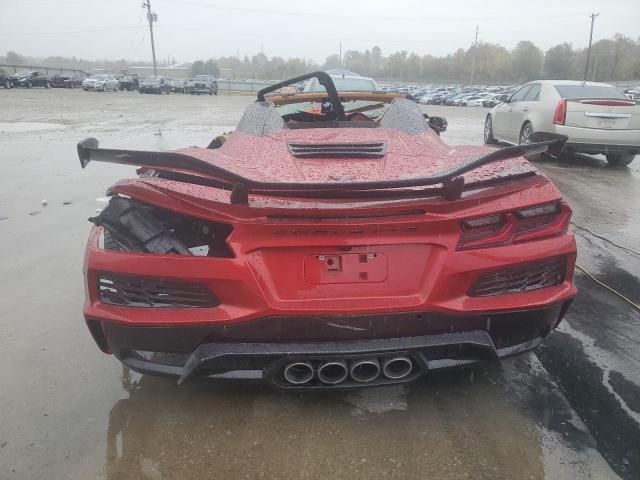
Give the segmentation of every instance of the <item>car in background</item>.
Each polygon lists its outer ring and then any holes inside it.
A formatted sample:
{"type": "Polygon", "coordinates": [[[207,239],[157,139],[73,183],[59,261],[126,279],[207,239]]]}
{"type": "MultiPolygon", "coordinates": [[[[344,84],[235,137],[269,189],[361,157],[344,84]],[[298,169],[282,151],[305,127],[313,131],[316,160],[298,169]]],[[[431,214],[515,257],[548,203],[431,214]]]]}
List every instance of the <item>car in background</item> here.
{"type": "Polygon", "coordinates": [[[119,88],[119,82],[115,76],[111,74],[95,74],[90,77],[82,82],[82,88],[86,91],[103,91],[101,92],[112,91],[117,92],[119,88]]]}
{"type": "MultiPolygon", "coordinates": [[[[346,91],[353,92],[366,91],[370,92],[378,90],[378,85],[371,77],[364,77],[348,70],[338,69],[331,69],[327,71],[336,87],[337,91],[346,91]]],[[[303,92],[325,92],[325,87],[319,83],[318,78],[312,78],[307,83],[303,92]]],[[[399,92],[400,87],[394,87],[387,90],[390,92],[399,92]]],[[[408,93],[408,87],[405,92],[399,93],[408,93]]]]}
{"type": "Polygon", "coordinates": [[[4,87],[6,89],[12,88],[13,86],[11,81],[10,74],[3,69],[0,68],[0,85],[4,87]]]}
{"type": "Polygon", "coordinates": [[[193,79],[189,86],[189,93],[192,95],[199,95],[203,94],[214,95],[218,95],[218,82],[210,75],[196,75],[193,79]]]}
{"type": "Polygon", "coordinates": [[[486,116],[484,131],[484,142],[490,144],[499,141],[515,144],[528,144],[534,131],[565,135],[569,138],[563,152],[570,153],[605,154],[608,163],[615,166],[629,165],[640,151],[640,104],[634,100],[630,100],[621,90],[609,84],[590,82],[547,80],[540,80],[525,84],[512,95],[507,102],[495,106],[486,116]]]}
{"type": "Polygon", "coordinates": [[[137,74],[133,74],[125,73],[119,79],[119,90],[124,91],[130,91],[137,90],[139,86],[139,82],[137,74]]]}
{"type": "Polygon", "coordinates": [[[82,79],[73,76],[61,75],[54,75],[50,80],[50,86],[53,88],[74,88],[82,86],[82,79]]]}
{"type": "Polygon", "coordinates": [[[196,75],[188,84],[185,89],[185,93],[196,95],[202,94],[217,95],[218,91],[218,85],[216,80],[212,76],[206,75],[196,75]]]}
{"type": "Polygon", "coordinates": [[[482,105],[484,107],[488,108],[492,108],[500,103],[502,103],[506,101],[510,98],[511,94],[501,93],[502,94],[497,94],[487,99],[483,100],[482,105]]]}
{"type": "Polygon", "coordinates": [[[467,102],[467,106],[474,107],[482,107],[484,101],[489,99],[489,98],[493,97],[493,93],[483,93],[478,95],[477,94],[476,98],[470,99],[467,102]]]}
{"type": "Polygon", "coordinates": [[[48,76],[41,72],[37,71],[23,70],[25,71],[20,71],[10,76],[10,81],[14,87],[23,87],[27,88],[38,87],[50,88],[50,80],[48,76]]]}
{"type": "Polygon", "coordinates": [[[173,93],[184,93],[187,80],[188,79],[171,79],[173,80],[169,80],[170,87],[170,91],[173,93]]]}
{"type": "Polygon", "coordinates": [[[161,94],[165,93],[169,95],[171,88],[169,84],[163,76],[152,76],[144,78],[140,81],[138,90],[140,94],[146,93],[161,94]]]}

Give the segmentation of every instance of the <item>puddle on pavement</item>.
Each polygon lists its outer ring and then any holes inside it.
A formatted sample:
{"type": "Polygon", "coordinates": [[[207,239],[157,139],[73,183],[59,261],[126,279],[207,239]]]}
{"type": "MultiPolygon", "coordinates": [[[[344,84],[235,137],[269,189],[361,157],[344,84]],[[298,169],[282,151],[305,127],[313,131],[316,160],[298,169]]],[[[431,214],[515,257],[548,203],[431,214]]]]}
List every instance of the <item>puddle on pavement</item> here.
{"type": "Polygon", "coordinates": [[[481,375],[471,382],[469,373],[439,375],[412,385],[348,392],[294,394],[275,391],[268,388],[212,384],[197,382],[178,388],[168,379],[124,375],[129,397],[118,401],[109,412],[105,471],[108,479],[145,478],[205,478],[215,471],[218,478],[424,478],[425,471],[434,478],[544,478],[540,435],[536,427],[511,404],[502,400],[503,387],[481,375]]]}

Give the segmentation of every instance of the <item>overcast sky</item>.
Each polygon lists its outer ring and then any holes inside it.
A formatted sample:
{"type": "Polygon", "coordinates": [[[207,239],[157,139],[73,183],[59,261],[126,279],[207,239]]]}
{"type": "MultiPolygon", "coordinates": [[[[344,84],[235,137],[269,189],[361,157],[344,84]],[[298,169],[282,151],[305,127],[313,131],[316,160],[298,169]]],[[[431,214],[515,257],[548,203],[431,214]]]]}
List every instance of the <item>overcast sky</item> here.
{"type": "MultiPolygon", "coordinates": [[[[445,55],[460,47],[467,48],[473,41],[477,24],[480,40],[513,48],[519,40],[531,40],[543,49],[565,41],[582,48],[588,43],[589,13],[599,12],[593,40],[609,37],[618,32],[636,39],[640,36],[640,0],[537,0],[531,1],[481,0],[427,0],[280,0],[267,2],[256,0],[150,0],[159,20],[156,26],[156,51],[159,59],[174,57],[181,62],[220,56],[254,54],[262,49],[267,56],[310,58],[321,63],[329,54],[338,53],[340,39],[344,50],[363,50],[379,44],[385,55],[398,50],[407,50],[422,54],[445,55]]],[[[33,56],[73,56],[91,59],[109,59],[150,60],[149,34],[140,0],[0,0],[0,51],[3,55],[10,50],[33,56]]]]}

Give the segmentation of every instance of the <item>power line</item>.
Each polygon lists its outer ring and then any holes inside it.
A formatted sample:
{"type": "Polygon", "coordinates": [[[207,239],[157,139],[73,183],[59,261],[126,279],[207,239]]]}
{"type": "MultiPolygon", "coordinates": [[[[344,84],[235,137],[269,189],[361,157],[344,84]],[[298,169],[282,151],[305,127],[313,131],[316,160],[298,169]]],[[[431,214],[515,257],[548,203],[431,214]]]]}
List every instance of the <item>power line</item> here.
{"type": "Polygon", "coordinates": [[[133,29],[141,28],[141,24],[136,26],[108,27],[104,28],[98,27],[88,30],[66,30],[42,32],[43,31],[35,32],[0,32],[0,36],[22,36],[53,35],[80,34],[88,33],[105,32],[126,30],[133,29]]]}
{"type": "Polygon", "coordinates": [[[264,15],[270,15],[289,16],[311,18],[329,18],[353,21],[363,20],[364,21],[382,21],[386,22],[393,21],[451,21],[457,23],[461,21],[492,20],[500,20],[511,21],[514,19],[549,18],[568,17],[574,17],[582,12],[577,11],[562,13],[513,15],[475,16],[465,17],[457,15],[447,16],[385,16],[349,15],[326,13],[326,11],[312,12],[306,12],[283,10],[274,10],[258,8],[231,6],[207,3],[195,0],[158,0],[170,3],[194,6],[245,13],[252,13],[264,15]]]}

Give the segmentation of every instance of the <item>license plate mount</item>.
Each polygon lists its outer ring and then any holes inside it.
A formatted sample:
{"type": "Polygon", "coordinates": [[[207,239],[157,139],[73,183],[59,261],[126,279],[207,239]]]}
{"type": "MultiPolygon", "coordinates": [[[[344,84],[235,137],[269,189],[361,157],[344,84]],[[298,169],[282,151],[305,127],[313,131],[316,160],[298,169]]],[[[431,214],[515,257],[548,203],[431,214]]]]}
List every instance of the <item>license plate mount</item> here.
{"type": "Polygon", "coordinates": [[[373,252],[359,253],[337,254],[333,253],[308,255],[304,262],[304,274],[307,282],[314,285],[327,284],[354,283],[375,283],[384,282],[388,276],[388,262],[385,254],[373,252]]]}

